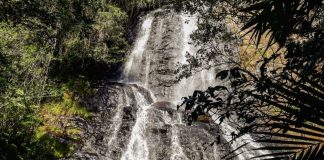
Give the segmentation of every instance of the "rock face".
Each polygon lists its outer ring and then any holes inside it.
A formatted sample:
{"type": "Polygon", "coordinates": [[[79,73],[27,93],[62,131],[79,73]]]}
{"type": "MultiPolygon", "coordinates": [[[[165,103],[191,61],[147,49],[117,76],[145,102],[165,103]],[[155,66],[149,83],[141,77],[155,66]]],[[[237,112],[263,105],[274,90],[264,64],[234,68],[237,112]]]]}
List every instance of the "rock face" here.
{"type": "MultiPolygon", "coordinates": [[[[202,118],[204,123],[200,122],[194,122],[191,126],[187,126],[182,111],[177,111],[173,101],[192,93],[194,89],[204,89],[208,86],[215,83],[214,78],[216,73],[207,71],[198,74],[191,79],[184,80],[180,82],[176,82],[175,72],[177,62],[184,62],[185,56],[187,52],[193,52],[196,50],[195,46],[189,45],[191,32],[196,28],[196,17],[182,14],[169,9],[160,9],[152,12],[143,17],[137,34],[137,38],[135,42],[124,69],[120,82],[107,85],[98,89],[94,97],[87,101],[88,106],[96,111],[90,122],[82,125],[86,131],[82,146],[68,159],[93,160],[197,160],[219,160],[231,147],[224,145],[209,145],[219,139],[219,129],[217,125],[212,123],[207,123],[206,118],[202,118]]],[[[221,136],[219,140],[225,140],[221,136]]]]}

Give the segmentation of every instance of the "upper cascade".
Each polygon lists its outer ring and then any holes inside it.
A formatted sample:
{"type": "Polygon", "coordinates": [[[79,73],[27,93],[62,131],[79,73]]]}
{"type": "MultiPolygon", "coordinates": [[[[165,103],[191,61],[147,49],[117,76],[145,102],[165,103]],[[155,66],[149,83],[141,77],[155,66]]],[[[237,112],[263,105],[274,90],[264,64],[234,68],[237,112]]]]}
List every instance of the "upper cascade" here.
{"type": "Polygon", "coordinates": [[[215,85],[215,69],[201,71],[188,79],[183,79],[179,82],[177,81],[175,72],[177,63],[186,63],[186,54],[190,54],[194,55],[198,49],[191,42],[190,36],[197,28],[197,15],[192,15],[176,12],[171,9],[161,9],[159,10],[153,11],[142,18],[142,22],[138,30],[137,38],[131,51],[128,60],[125,65],[121,81],[127,83],[136,83],[150,89],[159,100],[177,101],[181,99],[181,97],[191,95],[195,89],[207,89],[208,86],[215,85]]]}

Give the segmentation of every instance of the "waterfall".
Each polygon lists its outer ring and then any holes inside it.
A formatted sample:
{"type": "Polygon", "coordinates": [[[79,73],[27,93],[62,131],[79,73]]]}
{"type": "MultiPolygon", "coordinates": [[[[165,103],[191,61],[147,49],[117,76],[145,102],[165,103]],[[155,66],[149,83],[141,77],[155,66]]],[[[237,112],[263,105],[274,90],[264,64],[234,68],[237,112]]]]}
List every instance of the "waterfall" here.
{"type": "Polygon", "coordinates": [[[192,43],[191,40],[190,36],[197,28],[198,30],[197,23],[197,15],[191,15],[183,14],[181,15],[183,34],[183,48],[181,54],[181,58],[180,62],[185,63],[186,61],[186,54],[191,52],[195,50],[195,48],[193,45],[189,45],[192,43]]]}
{"type": "MultiPolygon", "coordinates": [[[[85,141],[85,145],[72,155],[71,159],[116,160],[206,160],[218,160],[232,149],[230,145],[224,145],[220,147],[218,145],[210,146],[211,142],[215,141],[219,126],[213,123],[194,122],[192,126],[188,126],[181,121],[185,118],[181,111],[177,111],[175,103],[181,99],[181,97],[190,95],[197,89],[204,90],[209,86],[218,84],[215,80],[215,69],[204,70],[187,79],[184,79],[179,82],[175,81],[176,77],[175,70],[177,62],[186,63],[186,53],[194,55],[198,48],[190,43],[191,41],[190,35],[197,27],[197,15],[192,15],[180,14],[171,9],[161,9],[149,13],[141,18],[134,44],[123,69],[121,80],[98,90],[98,98],[94,98],[93,103],[97,106],[99,111],[95,114],[92,123],[85,126],[89,132],[85,141]]],[[[228,132],[232,131],[230,127],[222,129],[228,132]]],[[[249,157],[240,156],[239,159],[244,159],[249,157]]],[[[229,141],[226,136],[221,139],[229,141]]],[[[252,140],[251,136],[246,138],[252,140]]]]}
{"type": "MultiPolygon", "coordinates": [[[[134,81],[133,76],[136,76],[141,73],[135,70],[139,67],[142,65],[143,55],[142,57],[144,50],[145,52],[145,48],[150,35],[151,27],[153,19],[153,17],[149,15],[147,15],[147,16],[142,24],[141,29],[138,36],[137,40],[135,41],[135,45],[125,66],[122,76],[126,76],[122,78],[125,80],[123,81],[134,81]]],[[[149,69],[149,61],[146,65],[146,75],[148,75],[149,69]]]]}
{"type": "Polygon", "coordinates": [[[179,136],[179,131],[177,126],[179,125],[183,125],[181,118],[181,114],[179,113],[177,113],[175,118],[177,119],[171,122],[172,128],[172,152],[173,150],[172,155],[170,159],[173,160],[188,160],[188,159],[185,154],[184,155],[183,149],[180,143],[179,136]]]}
{"type": "MultiPolygon", "coordinates": [[[[181,99],[181,97],[186,96],[192,95],[192,93],[196,90],[205,90],[210,86],[214,86],[217,82],[215,81],[216,73],[215,69],[210,69],[208,70],[206,69],[199,72],[193,74],[191,77],[182,79],[181,80],[175,87],[175,96],[177,100],[181,99]]],[[[183,37],[182,35],[183,40],[182,42],[183,47],[181,51],[181,54],[178,60],[180,62],[184,64],[187,63],[186,60],[186,56],[187,54],[196,55],[196,53],[199,47],[194,45],[190,37],[191,34],[198,28],[197,25],[197,19],[198,21],[197,15],[190,15],[182,14],[181,16],[183,32],[183,37]]]]}
{"type": "Polygon", "coordinates": [[[149,155],[149,150],[146,138],[145,132],[146,128],[146,124],[148,120],[147,111],[149,109],[150,105],[149,103],[139,90],[135,91],[135,98],[139,104],[136,104],[140,107],[138,112],[136,121],[131,133],[131,135],[127,149],[121,159],[124,160],[148,160],[149,158],[148,153],[149,155]]]}
{"type": "MultiPolygon", "coordinates": [[[[116,138],[118,131],[120,128],[122,121],[122,113],[123,107],[124,107],[122,103],[121,103],[119,104],[118,104],[117,108],[117,112],[116,112],[114,117],[112,119],[112,123],[111,130],[114,130],[112,131],[112,135],[113,136],[109,137],[108,144],[110,147],[116,139],[116,138]]],[[[126,100],[126,104],[124,105],[129,106],[129,98],[124,90],[123,90],[126,100]]],[[[119,101],[123,101],[124,100],[122,96],[119,96],[119,101]]]]}
{"type": "MultiPolygon", "coordinates": [[[[180,15],[172,15],[172,18],[177,19],[176,24],[172,20],[160,17],[161,19],[154,17],[154,13],[150,13],[143,21],[138,38],[126,64],[123,72],[126,79],[133,79],[138,80],[132,82],[138,85],[142,85],[147,89],[149,86],[149,81],[154,81],[154,79],[150,79],[150,77],[155,77],[159,75],[151,75],[151,63],[155,63],[154,65],[162,64],[158,67],[173,69],[178,61],[185,62],[186,57],[184,56],[188,53],[194,53],[196,50],[195,46],[190,44],[190,35],[197,28],[196,21],[198,16],[180,15]],[[163,35],[163,32],[174,28],[164,28],[164,25],[179,25],[179,21],[181,25],[180,34],[175,37],[181,47],[177,49],[171,48],[169,51],[161,52],[162,46],[164,50],[168,50],[171,42],[166,37],[173,35],[163,35]],[[173,63],[165,65],[159,58],[165,58],[156,54],[159,53],[169,54],[176,51],[176,55],[172,57],[173,63]],[[147,43],[153,43],[153,45],[147,43]]],[[[137,114],[137,118],[135,124],[132,129],[130,139],[127,145],[127,148],[120,159],[125,160],[144,160],[152,158],[161,158],[154,155],[151,150],[148,138],[155,139],[146,132],[149,130],[150,120],[149,112],[152,111],[152,105],[148,104],[138,90],[135,97],[140,108],[137,114]]],[[[172,115],[165,111],[161,111],[159,116],[163,121],[164,126],[170,126],[170,137],[171,144],[170,148],[171,150],[169,158],[165,157],[166,159],[179,160],[189,160],[196,156],[196,155],[189,157],[185,151],[185,149],[181,143],[181,134],[178,127],[187,127],[182,122],[182,117],[181,113],[176,113],[172,115]]],[[[207,87],[210,83],[204,81],[210,80],[210,77],[214,77],[214,74],[210,76],[211,73],[205,71],[192,79],[185,79],[178,84],[169,84],[171,88],[175,88],[170,94],[180,99],[177,95],[184,96],[191,94],[197,88],[207,87]],[[183,92],[183,90],[190,81],[194,86],[183,92]],[[202,84],[198,79],[203,80],[202,84]]],[[[204,146],[198,143],[198,147],[191,143],[188,145],[194,149],[198,149],[194,152],[200,152],[198,157],[193,159],[217,159],[216,153],[217,149],[213,148],[212,155],[208,155],[200,151],[204,146]]],[[[202,130],[202,134],[211,134],[202,130]]],[[[174,79],[175,75],[168,77],[174,79]]],[[[157,116],[154,112],[153,115],[157,116]]]]}

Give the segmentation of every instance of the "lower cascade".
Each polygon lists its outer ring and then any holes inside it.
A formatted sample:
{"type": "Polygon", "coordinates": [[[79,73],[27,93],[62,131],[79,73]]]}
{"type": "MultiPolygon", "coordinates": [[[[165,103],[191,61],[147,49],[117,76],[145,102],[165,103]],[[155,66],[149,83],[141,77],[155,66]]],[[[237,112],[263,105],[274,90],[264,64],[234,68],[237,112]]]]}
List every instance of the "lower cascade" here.
{"type": "Polygon", "coordinates": [[[210,143],[215,140],[215,135],[218,129],[216,124],[208,124],[197,122],[193,126],[188,126],[183,122],[183,117],[181,112],[176,111],[176,107],[173,103],[165,101],[157,102],[151,92],[144,88],[135,84],[127,84],[117,83],[98,89],[96,98],[91,103],[97,106],[98,114],[93,118],[92,123],[86,126],[88,131],[84,146],[69,159],[110,160],[148,160],[163,159],[167,160],[171,159],[175,160],[206,159],[219,159],[229,148],[227,149],[216,146],[208,147],[210,143]]]}
{"type": "MultiPolygon", "coordinates": [[[[180,82],[175,81],[176,77],[174,72],[177,62],[184,62],[185,56],[187,52],[194,53],[195,47],[190,44],[190,34],[197,28],[196,23],[197,19],[195,15],[189,15],[178,13],[170,9],[160,9],[149,13],[140,20],[141,22],[138,28],[136,40],[124,68],[123,73],[119,82],[112,82],[97,89],[95,96],[91,98],[89,105],[96,109],[96,113],[89,123],[81,125],[87,132],[84,139],[84,145],[80,148],[68,159],[106,160],[219,160],[236,146],[240,146],[239,142],[235,142],[231,145],[228,144],[210,145],[221,132],[229,135],[233,130],[232,126],[224,127],[220,127],[215,123],[199,122],[195,122],[190,126],[186,125],[183,111],[178,111],[176,106],[181,97],[191,95],[195,89],[206,89],[208,86],[216,84],[215,77],[215,70],[206,70],[180,82]]],[[[241,154],[236,159],[248,159],[249,155],[241,154]]],[[[223,135],[220,140],[225,142],[231,139],[223,135]]],[[[252,140],[251,136],[245,136],[241,141],[244,139],[252,140]]],[[[243,152],[245,148],[238,150],[238,153],[243,152]]],[[[219,46],[223,45],[220,41],[219,46]]]]}

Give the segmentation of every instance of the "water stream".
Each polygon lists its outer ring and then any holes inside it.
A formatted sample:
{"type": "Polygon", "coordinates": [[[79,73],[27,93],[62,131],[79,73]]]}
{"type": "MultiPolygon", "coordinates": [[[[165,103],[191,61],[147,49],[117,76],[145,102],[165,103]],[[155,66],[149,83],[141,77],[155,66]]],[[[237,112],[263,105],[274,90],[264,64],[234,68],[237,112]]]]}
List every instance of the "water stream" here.
{"type": "Polygon", "coordinates": [[[149,158],[149,150],[145,133],[146,129],[146,123],[149,121],[148,116],[148,110],[150,106],[149,102],[146,100],[145,96],[143,96],[141,92],[137,90],[135,90],[135,96],[136,100],[138,103],[136,104],[140,107],[137,114],[137,118],[134,126],[131,132],[131,136],[129,142],[127,146],[127,149],[123,155],[122,154],[121,160],[131,160],[135,159],[142,160],[148,160],[149,158]]]}

